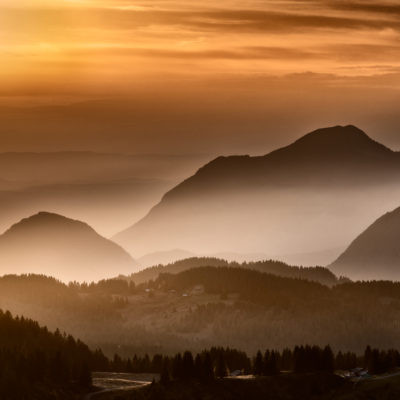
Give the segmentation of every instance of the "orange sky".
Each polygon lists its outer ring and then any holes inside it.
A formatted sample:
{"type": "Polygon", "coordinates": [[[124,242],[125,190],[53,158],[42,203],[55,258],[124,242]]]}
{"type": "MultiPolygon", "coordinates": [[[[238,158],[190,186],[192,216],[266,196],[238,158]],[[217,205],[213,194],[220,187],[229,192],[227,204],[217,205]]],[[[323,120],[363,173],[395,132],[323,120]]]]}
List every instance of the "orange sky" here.
{"type": "MultiPolygon", "coordinates": [[[[305,121],[293,135],[300,134],[302,129],[314,128],[321,124],[349,122],[364,124],[364,128],[396,145],[396,111],[393,104],[397,100],[400,86],[400,4],[396,2],[375,1],[307,0],[278,1],[258,0],[184,0],[0,0],[0,104],[4,106],[66,104],[89,100],[124,98],[135,104],[151,101],[156,117],[165,118],[164,114],[156,114],[167,104],[189,107],[186,114],[190,116],[194,109],[204,109],[203,117],[216,112],[226,112],[229,102],[236,114],[241,111],[244,119],[256,118],[262,111],[276,117],[272,125],[265,124],[264,129],[279,127],[279,121],[306,95],[308,99],[302,114],[296,116],[305,121]],[[372,115],[360,116],[360,108],[373,108],[372,99],[365,105],[368,96],[373,96],[375,104],[374,115],[382,123],[372,122],[372,115]],[[306,120],[313,111],[320,117],[306,120]],[[336,112],[325,113],[329,106],[336,112]],[[325,108],[317,109],[322,102],[325,108]]],[[[23,132],[11,120],[1,132],[0,143],[7,150],[14,149],[14,139],[29,141],[29,133],[23,132]]],[[[139,151],[150,151],[150,145],[143,146],[133,131],[139,151]]],[[[219,129],[225,136],[230,128],[229,123],[220,122],[219,129]]],[[[154,137],[162,134],[159,126],[150,130],[154,137]]],[[[176,132],[176,122],[170,122],[167,130],[176,132]]],[[[264,144],[256,139],[246,150],[264,144]]],[[[260,121],[256,132],[250,127],[257,136],[263,127],[260,121]]],[[[61,147],[66,145],[59,137],[56,141],[61,147]]],[[[92,147],[89,140],[83,147],[92,147]]],[[[239,151],[239,145],[230,151],[239,151]]]]}
{"type": "Polygon", "coordinates": [[[98,83],[103,79],[112,79],[119,84],[128,77],[132,80],[162,74],[204,76],[218,74],[268,74],[279,75],[302,72],[326,73],[349,76],[394,73],[400,66],[399,28],[400,6],[393,3],[366,1],[362,2],[334,1],[266,1],[248,0],[192,1],[74,0],[2,0],[0,7],[1,34],[0,39],[2,79],[10,79],[10,83],[40,81],[51,83],[66,79],[76,82],[83,80],[98,83]]]}

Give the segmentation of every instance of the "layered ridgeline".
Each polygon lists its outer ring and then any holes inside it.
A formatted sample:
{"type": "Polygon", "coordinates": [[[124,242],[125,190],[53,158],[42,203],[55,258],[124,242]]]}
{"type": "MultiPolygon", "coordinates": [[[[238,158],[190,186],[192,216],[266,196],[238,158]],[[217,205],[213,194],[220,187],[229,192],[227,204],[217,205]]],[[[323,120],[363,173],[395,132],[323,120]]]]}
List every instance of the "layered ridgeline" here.
{"type": "Polygon", "coordinates": [[[136,268],[136,264],[132,257],[118,245],[96,233],[91,227],[84,223],[55,214],[42,212],[16,223],[0,237],[0,274],[19,273],[34,273],[51,275],[66,281],[72,280],[89,281],[115,276],[119,273],[132,273],[136,268]]]}
{"type": "Polygon", "coordinates": [[[344,274],[355,279],[377,279],[400,280],[400,208],[397,209],[384,215],[367,228],[363,233],[356,238],[346,250],[330,267],[335,273],[344,274]]]}
{"type": "Polygon", "coordinates": [[[290,266],[282,262],[271,260],[267,260],[255,262],[247,262],[241,263],[233,262],[229,262],[223,259],[212,257],[190,257],[165,265],[157,265],[141,270],[126,277],[127,281],[139,284],[156,279],[162,274],[176,274],[190,269],[207,266],[212,267],[219,267],[240,268],[258,271],[282,277],[294,278],[318,282],[328,286],[332,286],[345,281],[345,278],[339,279],[328,269],[323,267],[304,267],[290,266]]]}
{"type": "MultiPolygon", "coordinates": [[[[243,156],[219,157],[203,167],[194,175],[167,193],[148,215],[130,228],[115,236],[115,240],[136,256],[151,252],[182,248],[197,254],[211,254],[220,252],[251,253],[261,253],[285,260],[284,254],[310,254],[335,248],[340,249],[353,238],[372,217],[395,207],[395,200],[400,192],[400,153],[395,152],[376,142],[354,126],[338,126],[312,132],[290,145],[264,156],[255,157],[243,156]]],[[[337,254],[332,254],[324,261],[329,265],[340,253],[339,249],[337,254]]],[[[290,263],[297,263],[292,257],[290,263]]]]}
{"type": "Polygon", "coordinates": [[[127,219],[139,220],[156,201],[168,190],[187,176],[193,173],[199,165],[207,160],[206,155],[144,155],[112,154],[78,151],[26,153],[22,152],[2,153],[0,148],[0,169],[1,173],[0,184],[0,233],[23,216],[34,214],[39,210],[50,210],[62,215],[74,215],[78,219],[86,221],[99,232],[108,236],[126,227],[127,219]]]}

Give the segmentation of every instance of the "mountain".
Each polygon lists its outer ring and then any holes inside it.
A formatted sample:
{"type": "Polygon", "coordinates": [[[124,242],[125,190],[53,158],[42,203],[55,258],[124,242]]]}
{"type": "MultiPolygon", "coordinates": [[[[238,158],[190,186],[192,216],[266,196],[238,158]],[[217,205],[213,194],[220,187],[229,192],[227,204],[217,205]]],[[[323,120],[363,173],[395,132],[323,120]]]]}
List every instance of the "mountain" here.
{"type": "MultiPolygon", "coordinates": [[[[314,254],[322,249],[339,248],[357,234],[371,217],[371,213],[378,215],[395,206],[395,199],[400,193],[400,154],[376,142],[359,129],[351,125],[321,129],[310,133],[290,145],[263,156],[254,157],[246,156],[219,157],[198,170],[196,174],[184,181],[166,194],[159,203],[140,221],[113,238],[134,254],[144,254],[154,251],[163,251],[173,248],[188,248],[197,254],[230,253],[257,254],[314,254]]],[[[308,262],[302,257],[299,261],[308,262]]]]}
{"type": "Polygon", "coordinates": [[[365,174],[366,170],[374,176],[365,177],[363,181],[370,182],[371,178],[382,177],[382,170],[388,172],[395,169],[395,175],[399,175],[400,161],[400,154],[395,152],[373,140],[358,128],[351,126],[339,126],[317,130],[306,135],[287,147],[279,149],[267,155],[258,157],[242,156],[219,157],[202,168],[192,177],[186,180],[166,194],[164,200],[169,200],[174,198],[192,194],[200,194],[206,189],[212,189],[220,191],[228,189],[236,189],[238,185],[246,187],[258,186],[287,185],[294,186],[301,185],[317,186],[335,183],[344,184],[357,184],[360,176],[355,179],[355,173],[348,170],[350,166],[365,174]],[[379,170],[374,173],[376,167],[379,170]]]}
{"type": "Polygon", "coordinates": [[[90,281],[107,277],[115,276],[119,273],[132,273],[135,269],[136,263],[129,254],[118,245],[96,233],[91,227],[82,222],[70,219],[60,215],[45,212],[41,212],[15,224],[0,237],[0,274],[20,273],[36,273],[54,276],[65,281],[82,280],[90,281]]]}
{"type": "Polygon", "coordinates": [[[73,215],[78,219],[85,221],[102,235],[108,237],[125,228],[128,221],[138,221],[152,206],[158,202],[164,193],[197,169],[198,165],[209,159],[206,155],[120,154],[70,151],[62,152],[46,152],[32,153],[26,152],[0,153],[0,232],[4,231],[14,222],[44,209],[62,215],[73,215]]]}
{"type": "Polygon", "coordinates": [[[375,279],[384,279],[400,281],[400,248],[399,244],[400,232],[400,207],[393,211],[384,215],[367,228],[362,234],[357,237],[345,251],[330,267],[337,274],[349,276],[356,279],[370,280],[375,279]]]}

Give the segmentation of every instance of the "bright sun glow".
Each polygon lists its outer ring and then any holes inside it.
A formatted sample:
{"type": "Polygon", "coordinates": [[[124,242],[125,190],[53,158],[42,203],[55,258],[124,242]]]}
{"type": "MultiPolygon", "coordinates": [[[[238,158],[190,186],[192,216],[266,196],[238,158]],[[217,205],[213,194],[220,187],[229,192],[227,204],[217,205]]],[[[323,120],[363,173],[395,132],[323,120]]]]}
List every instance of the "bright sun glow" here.
{"type": "Polygon", "coordinates": [[[125,82],[128,75],[132,81],[143,75],[157,79],[163,76],[190,76],[194,79],[226,75],[252,77],[263,75],[278,76],[309,73],[341,77],[376,76],[392,73],[400,68],[398,53],[399,30],[390,12],[375,11],[359,2],[357,7],[350,9],[343,4],[289,1],[221,0],[216,8],[215,1],[148,0],[4,0],[0,4],[0,22],[1,26],[0,47],[2,54],[0,73],[7,85],[19,79],[35,81],[38,76],[49,76],[49,80],[63,81],[68,77],[89,76],[102,82],[105,76],[114,76],[116,82],[125,82]]]}

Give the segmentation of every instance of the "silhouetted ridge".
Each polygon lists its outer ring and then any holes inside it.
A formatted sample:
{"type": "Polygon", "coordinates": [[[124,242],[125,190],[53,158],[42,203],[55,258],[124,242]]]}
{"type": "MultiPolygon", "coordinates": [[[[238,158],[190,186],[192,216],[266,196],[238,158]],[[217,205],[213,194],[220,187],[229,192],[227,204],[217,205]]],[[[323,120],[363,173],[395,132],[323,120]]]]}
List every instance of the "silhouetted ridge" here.
{"type": "Polygon", "coordinates": [[[64,280],[86,280],[90,281],[107,277],[115,276],[121,273],[132,273],[135,269],[136,263],[126,251],[115,243],[101,236],[86,223],[48,212],[40,212],[15,224],[0,237],[0,273],[13,271],[15,273],[39,273],[51,275],[64,280]]]}
{"type": "Polygon", "coordinates": [[[268,260],[253,262],[246,262],[242,263],[234,262],[229,262],[223,259],[212,257],[190,257],[165,265],[156,265],[142,270],[128,277],[127,279],[137,284],[156,279],[161,274],[170,273],[175,274],[192,269],[202,267],[221,267],[238,268],[258,271],[282,277],[302,279],[321,283],[328,286],[332,286],[340,282],[329,269],[321,267],[301,267],[291,266],[279,261],[272,260],[268,260]]]}
{"type": "Polygon", "coordinates": [[[347,126],[338,126],[316,130],[302,137],[293,143],[263,156],[252,157],[248,155],[238,156],[218,157],[199,169],[196,174],[183,182],[166,194],[163,198],[168,199],[179,193],[184,195],[191,194],[193,190],[200,192],[206,189],[225,189],[229,187],[235,189],[240,185],[247,187],[251,185],[256,187],[275,184],[282,185],[322,184],[333,179],[342,185],[349,179],[353,180],[353,175],[360,173],[365,173],[365,169],[387,168],[395,164],[400,169],[400,156],[388,148],[372,139],[360,129],[352,125],[347,126]],[[349,168],[354,169],[347,174],[349,168]]]}
{"type": "Polygon", "coordinates": [[[21,232],[26,232],[34,230],[40,230],[42,234],[44,230],[63,229],[71,229],[89,232],[93,233],[98,235],[95,230],[85,223],[77,220],[70,219],[64,216],[58,214],[47,212],[42,211],[34,215],[23,219],[19,222],[11,226],[3,235],[11,235],[18,234],[21,232]]]}
{"type": "MultiPolygon", "coordinates": [[[[358,128],[351,125],[320,129],[306,135],[290,145],[260,157],[241,156],[219,157],[199,169],[197,173],[168,192],[146,217],[115,237],[117,242],[133,252],[145,253],[174,248],[189,248],[196,253],[217,253],[223,250],[246,253],[282,254],[282,242],[279,237],[284,238],[288,251],[298,253],[310,244],[299,245],[299,237],[320,235],[319,228],[313,226],[314,221],[329,226],[332,234],[343,215],[342,210],[348,210],[354,201],[360,209],[384,209],[393,205],[383,207],[375,204],[377,198],[388,194],[396,190],[400,177],[400,153],[391,150],[373,140],[358,128]],[[359,198],[362,191],[381,193],[377,196],[359,198]],[[324,197],[324,211],[321,202],[317,200],[318,195],[324,197]],[[282,216],[278,222],[276,215],[282,216]]],[[[328,248],[337,247],[340,239],[333,237],[322,246],[328,248]]]]}
{"type": "Polygon", "coordinates": [[[358,128],[352,125],[346,126],[338,126],[327,128],[319,129],[308,134],[299,139],[291,145],[280,150],[280,152],[285,151],[296,152],[300,154],[304,152],[309,155],[322,154],[331,154],[336,156],[347,155],[359,155],[370,156],[389,155],[393,152],[388,148],[372,139],[364,132],[358,128]]]}
{"type": "Polygon", "coordinates": [[[400,232],[400,208],[397,209],[382,216],[353,241],[346,251],[330,266],[332,270],[338,273],[353,276],[359,279],[383,279],[400,280],[400,248],[399,244],[400,232]]]}

